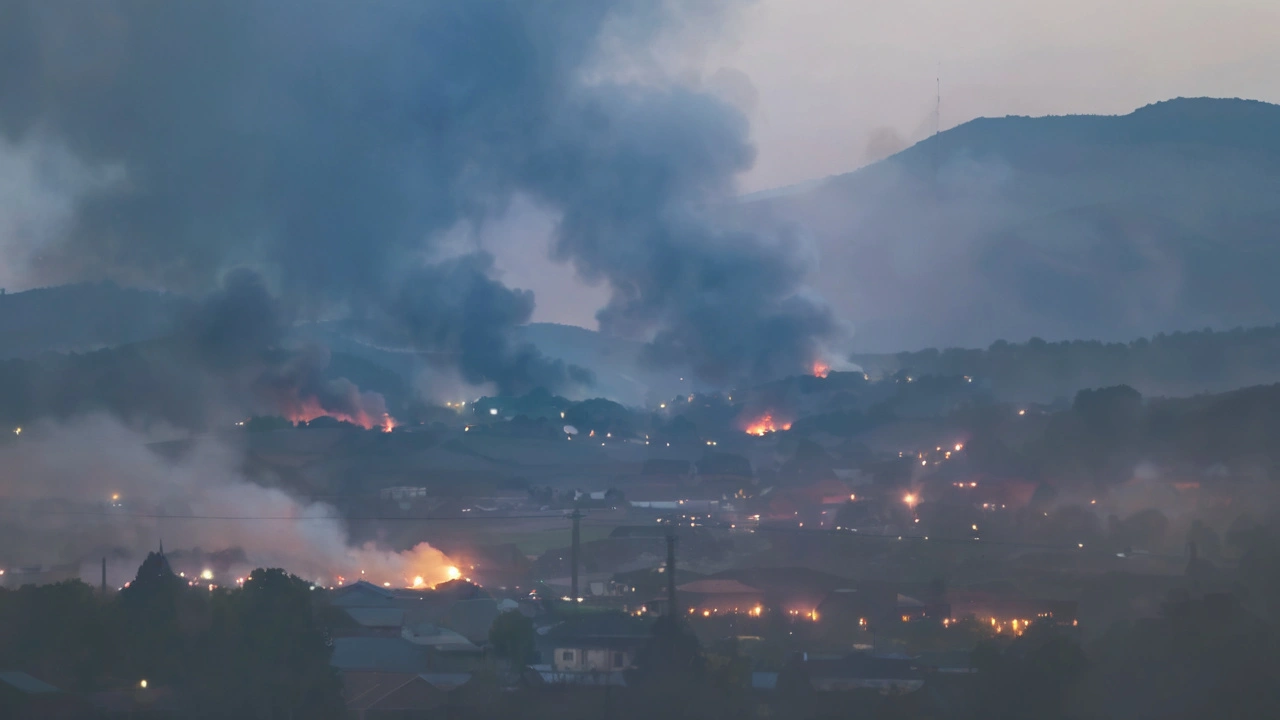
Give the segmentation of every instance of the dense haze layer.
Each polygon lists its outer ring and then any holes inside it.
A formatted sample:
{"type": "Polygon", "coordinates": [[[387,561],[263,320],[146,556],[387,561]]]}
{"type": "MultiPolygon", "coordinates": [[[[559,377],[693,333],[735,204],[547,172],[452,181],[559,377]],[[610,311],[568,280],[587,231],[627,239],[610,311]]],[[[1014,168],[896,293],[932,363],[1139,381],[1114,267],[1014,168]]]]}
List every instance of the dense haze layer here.
{"type": "Polygon", "coordinates": [[[833,323],[821,305],[798,294],[806,269],[786,239],[718,228],[700,208],[732,192],[731,179],[753,163],[746,120],[730,104],[641,72],[644,82],[615,82],[667,28],[721,13],[720,2],[568,2],[547,6],[504,0],[446,3],[243,0],[197,5],[118,1],[94,4],[34,1],[7,3],[0,18],[5,59],[0,74],[0,132],[11,146],[73,159],[79,181],[45,183],[75,200],[34,231],[22,235],[30,283],[106,277],[133,284],[189,291],[212,288],[227,267],[251,265],[306,316],[348,319],[352,333],[454,357],[469,382],[493,382],[504,392],[585,381],[583,374],[509,343],[507,330],[530,319],[534,299],[497,281],[488,255],[440,241],[454,229],[482,226],[520,195],[559,217],[553,251],[589,281],[608,283],[612,297],[599,317],[604,330],[655,340],[649,358],[656,362],[688,361],[705,378],[719,381],[794,371],[809,362],[833,323]]]}
{"type": "Polygon", "coordinates": [[[1023,342],[1029,339],[1126,341],[1163,332],[1271,325],[1280,313],[1280,298],[1272,281],[1280,206],[1280,149],[1274,129],[1280,125],[1280,106],[1254,101],[1201,98],[1164,101],[1125,115],[980,119],[954,128],[870,167],[744,205],[768,218],[787,217],[812,230],[823,250],[823,263],[812,281],[855,328],[859,351],[888,352],[935,347],[986,347],[995,341],[1023,342]]]}
{"type": "Polygon", "coordinates": [[[945,130],[975,118],[1011,115],[1122,114],[1152,102],[1175,97],[1244,97],[1280,103],[1280,80],[1271,70],[1280,60],[1274,29],[1280,25],[1280,6],[1271,0],[1128,0],[1122,4],[1103,0],[969,0],[959,3],[913,0],[883,3],[842,0],[759,0],[743,15],[730,42],[722,43],[704,60],[709,67],[730,67],[749,76],[756,99],[751,119],[761,157],[744,182],[753,191],[845,172],[884,156],[884,129],[891,128],[911,144],[934,132],[937,80],[941,79],[941,128],[945,130]]]}
{"type": "Polygon", "coordinates": [[[97,414],[65,424],[45,424],[27,429],[22,442],[0,446],[0,504],[4,509],[4,542],[9,556],[47,564],[74,562],[101,554],[133,560],[112,564],[129,578],[137,560],[166,539],[170,548],[200,548],[207,553],[240,548],[252,566],[283,566],[311,580],[332,584],[338,576],[356,578],[364,571],[366,579],[403,586],[420,577],[430,585],[449,579],[447,558],[425,544],[402,553],[350,546],[344,524],[335,509],[322,503],[297,500],[285,492],[250,482],[240,472],[241,455],[235,448],[209,437],[198,441],[177,459],[156,453],[148,444],[165,436],[138,432],[111,418],[97,414]]]}

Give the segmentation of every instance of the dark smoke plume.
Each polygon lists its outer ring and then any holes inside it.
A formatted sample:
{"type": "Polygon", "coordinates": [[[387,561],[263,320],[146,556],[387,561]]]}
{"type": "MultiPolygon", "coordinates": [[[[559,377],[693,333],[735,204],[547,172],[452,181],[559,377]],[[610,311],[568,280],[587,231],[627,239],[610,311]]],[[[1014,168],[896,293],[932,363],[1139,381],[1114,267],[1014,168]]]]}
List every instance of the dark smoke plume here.
{"type": "Polygon", "coordinates": [[[205,363],[213,370],[232,371],[261,360],[264,352],[276,346],[285,335],[289,324],[260,276],[249,270],[241,268],[228,273],[219,288],[187,311],[178,326],[176,338],[193,356],[193,360],[205,363]]]}
{"type": "Polygon", "coordinates": [[[385,427],[387,408],[381,395],[356,390],[350,382],[330,376],[328,351],[291,342],[292,313],[273,296],[260,276],[250,270],[238,269],[228,272],[217,289],[202,299],[184,304],[173,331],[165,337],[81,354],[49,355],[32,360],[6,360],[0,373],[0,420],[21,425],[44,418],[65,420],[102,411],[135,424],[161,423],[188,429],[205,429],[243,419],[247,413],[283,415],[294,420],[309,420],[325,414],[368,427],[385,427]]]}
{"type": "Polygon", "coordinates": [[[322,416],[331,417],[369,429],[378,428],[389,430],[395,425],[387,410],[385,399],[381,394],[361,390],[353,383],[345,378],[327,378],[323,372],[329,363],[329,354],[324,348],[311,346],[284,356],[278,362],[268,365],[252,384],[252,389],[259,407],[265,412],[281,415],[292,421],[309,421],[322,416]]]}
{"type": "Polygon", "coordinates": [[[521,395],[539,387],[555,388],[567,381],[586,386],[594,380],[587,370],[545,357],[532,344],[512,344],[505,330],[529,322],[535,304],[532,292],[509,289],[493,278],[493,258],[486,253],[478,252],[417,268],[407,272],[401,290],[371,316],[358,320],[351,332],[369,334],[378,341],[412,347],[431,348],[446,355],[459,369],[464,381],[476,385],[493,380],[500,395],[521,395]]]}
{"type": "Polygon", "coordinates": [[[31,264],[45,282],[105,276],[133,284],[197,291],[214,287],[218,273],[232,266],[257,267],[305,317],[347,316],[380,337],[399,337],[418,350],[456,355],[466,376],[512,389],[579,382],[583,374],[504,340],[512,326],[527,321],[532,299],[495,281],[488,258],[472,254],[440,264],[438,237],[501,211],[516,194],[532,197],[563,217],[554,252],[589,279],[608,281],[614,295],[599,319],[604,329],[652,338],[651,360],[689,362],[703,377],[719,380],[803,369],[833,326],[827,310],[798,294],[805,270],[786,237],[771,241],[751,232],[721,230],[705,216],[705,207],[730,193],[732,178],[754,160],[743,116],[721,101],[677,88],[601,81],[602,48],[624,55],[691,11],[715,13],[719,1],[570,0],[550,4],[511,0],[349,2],[345,0],[221,0],[217,2],[10,0],[0,10],[0,132],[14,143],[43,142],[65,147],[86,166],[119,168],[122,180],[82,191],[72,230],[44,247],[31,264]]]}
{"type": "Polygon", "coordinates": [[[178,351],[187,355],[192,369],[205,371],[221,381],[220,391],[243,396],[241,405],[262,413],[283,416],[294,421],[309,421],[323,414],[367,428],[389,429],[392,423],[384,397],[374,392],[362,392],[350,380],[325,376],[330,357],[327,349],[312,345],[294,346],[289,343],[290,313],[273,297],[260,276],[250,270],[236,269],[226,275],[220,288],[190,310],[174,340],[178,351]]]}

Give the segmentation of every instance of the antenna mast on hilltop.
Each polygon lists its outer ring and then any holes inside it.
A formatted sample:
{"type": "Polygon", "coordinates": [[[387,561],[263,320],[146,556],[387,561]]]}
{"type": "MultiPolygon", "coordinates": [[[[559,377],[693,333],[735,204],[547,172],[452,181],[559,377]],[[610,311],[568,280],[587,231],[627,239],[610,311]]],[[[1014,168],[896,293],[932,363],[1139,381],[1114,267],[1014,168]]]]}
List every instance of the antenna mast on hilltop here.
{"type": "Polygon", "coordinates": [[[935,116],[935,136],[940,133],[940,108],[941,102],[940,79],[940,63],[939,61],[936,79],[936,93],[935,116]]]}
{"type": "Polygon", "coordinates": [[[933,169],[931,183],[935,196],[939,193],[938,179],[940,168],[940,155],[941,95],[940,77],[941,73],[941,64],[939,60],[936,78],[935,119],[935,131],[932,146],[932,157],[933,169]]]}

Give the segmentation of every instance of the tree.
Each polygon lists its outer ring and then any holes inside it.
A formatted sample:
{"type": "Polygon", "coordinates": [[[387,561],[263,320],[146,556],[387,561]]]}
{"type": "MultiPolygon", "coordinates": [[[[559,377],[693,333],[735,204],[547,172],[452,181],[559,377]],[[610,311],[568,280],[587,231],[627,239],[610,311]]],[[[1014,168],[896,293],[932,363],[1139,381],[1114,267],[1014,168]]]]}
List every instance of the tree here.
{"type": "Polygon", "coordinates": [[[167,559],[163,554],[152,552],[142,563],[135,577],[120,593],[119,600],[123,614],[125,660],[128,674],[159,684],[173,684],[188,671],[189,649],[200,632],[206,629],[206,597],[192,591],[185,581],[172,572],[167,559]]]}
{"type": "Polygon", "coordinates": [[[702,457],[697,464],[697,470],[700,475],[722,475],[749,478],[753,475],[751,463],[746,457],[737,454],[712,452],[705,450],[702,457]]]}
{"type": "Polygon", "coordinates": [[[1149,508],[1138,512],[1121,521],[1116,522],[1112,530],[1112,541],[1117,547],[1124,548],[1161,549],[1169,524],[1167,517],[1157,509],[1149,508]]]}
{"type": "Polygon", "coordinates": [[[635,661],[635,673],[639,683],[657,686],[678,687],[696,683],[702,678],[705,665],[700,643],[690,628],[678,617],[668,615],[660,618],[654,625],[650,640],[639,652],[635,661]]]}
{"type": "Polygon", "coordinates": [[[1206,525],[1199,519],[1194,519],[1189,529],[1187,539],[1189,546],[1198,548],[1199,552],[1209,559],[1217,559],[1221,557],[1222,551],[1222,541],[1216,530],[1206,525]]]}
{"type": "Polygon", "coordinates": [[[336,718],[342,715],[341,685],[335,669],[329,664],[332,651],[323,627],[319,624],[316,592],[308,582],[277,569],[257,569],[246,579],[242,589],[214,594],[213,626],[200,657],[206,662],[202,672],[190,678],[200,711],[210,717],[283,718],[336,718]]]}
{"type": "Polygon", "coordinates": [[[1079,716],[1127,718],[1149,720],[1160,718],[1229,717],[1242,718],[1271,716],[1280,700],[1280,687],[1274,681],[1280,671],[1280,638],[1271,625],[1252,615],[1229,596],[1206,596],[1202,600],[1185,596],[1167,602],[1163,616],[1116,625],[1089,647],[1096,666],[1081,690],[1079,716]]]}
{"type": "Polygon", "coordinates": [[[532,621],[518,611],[512,610],[500,614],[494,621],[489,632],[489,641],[496,655],[507,660],[515,666],[533,662],[535,647],[535,634],[532,621]]]}
{"type": "Polygon", "coordinates": [[[39,678],[65,690],[83,692],[107,689],[117,682],[120,623],[116,605],[100,597],[93,588],[77,579],[49,585],[25,585],[15,590],[0,589],[0,667],[24,669],[39,678]]]}
{"type": "Polygon", "coordinates": [[[781,704],[790,709],[794,717],[805,717],[811,709],[814,693],[807,665],[802,653],[793,653],[777,676],[776,693],[781,704]]]}
{"type": "Polygon", "coordinates": [[[823,446],[808,439],[801,439],[797,445],[794,454],[781,468],[781,475],[785,478],[802,481],[810,481],[822,479],[831,479],[835,477],[833,469],[835,463],[833,459],[823,446]]]}
{"type": "Polygon", "coordinates": [[[1026,633],[1003,651],[988,643],[981,644],[973,655],[973,666],[978,671],[974,715],[983,718],[1034,718],[1041,719],[1067,717],[1066,700],[1083,679],[1089,668],[1088,660],[1079,646],[1052,628],[1033,625],[1026,633]]]}

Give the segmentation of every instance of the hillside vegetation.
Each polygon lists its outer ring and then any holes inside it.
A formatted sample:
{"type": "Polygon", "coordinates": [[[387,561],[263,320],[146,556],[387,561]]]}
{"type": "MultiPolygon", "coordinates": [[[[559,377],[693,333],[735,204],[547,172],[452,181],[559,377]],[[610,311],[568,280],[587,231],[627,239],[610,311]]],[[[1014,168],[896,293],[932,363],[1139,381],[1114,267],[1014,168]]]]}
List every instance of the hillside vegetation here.
{"type": "Polygon", "coordinates": [[[814,282],[841,315],[855,322],[860,352],[889,352],[907,348],[956,346],[983,347],[999,339],[1022,341],[1037,336],[1050,340],[1085,338],[1120,342],[1161,332],[1273,324],[1280,315],[1280,287],[1273,282],[1280,252],[1280,106],[1244,100],[1180,99],[1147,106],[1125,116],[1010,117],[978,119],[948,130],[884,161],[797,191],[746,204],[745,211],[753,222],[783,221],[801,226],[814,236],[822,257],[814,282]]]}

